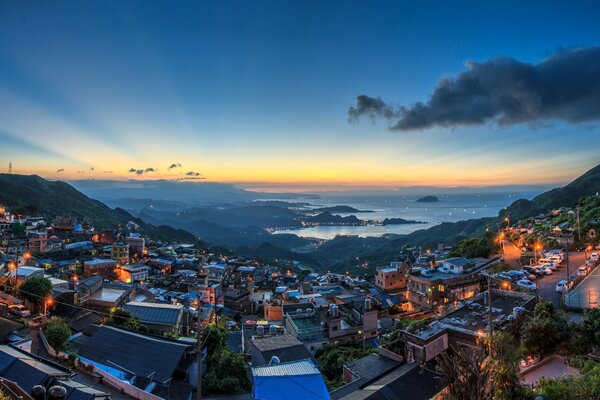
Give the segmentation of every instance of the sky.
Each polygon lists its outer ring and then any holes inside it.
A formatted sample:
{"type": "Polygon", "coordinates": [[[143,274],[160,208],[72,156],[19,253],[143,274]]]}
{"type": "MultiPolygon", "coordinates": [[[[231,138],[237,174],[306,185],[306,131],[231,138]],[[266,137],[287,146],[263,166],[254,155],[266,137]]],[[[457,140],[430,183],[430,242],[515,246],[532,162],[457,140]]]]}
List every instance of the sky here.
{"type": "MultiPolygon", "coordinates": [[[[559,108],[537,108],[534,116],[505,122],[506,108],[494,109],[484,122],[440,120],[437,109],[428,102],[442,79],[454,80],[487,61],[505,57],[520,64],[537,66],[561,53],[592,48],[600,43],[599,6],[591,2],[512,2],[382,1],[263,1],[174,2],[148,1],[24,2],[0,1],[0,172],[5,172],[12,161],[13,172],[38,174],[51,179],[171,179],[225,182],[259,190],[295,190],[361,188],[390,188],[415,185],[454,186],[486,186],[520,184],[564,184],[600,162],[600,139],[597,114],[573,119],[559,108]],[[400,130],[394,128],[419,101],[435,117],[427,124],[400,130]],[[349,112],[361,94],[380,101],[394,111],[391,117],[369,109],[355,118],[349,112]]],[[[599,82],[591,82],[591,98],[583,99],[593,106],[600,90],[599,82]]]]}

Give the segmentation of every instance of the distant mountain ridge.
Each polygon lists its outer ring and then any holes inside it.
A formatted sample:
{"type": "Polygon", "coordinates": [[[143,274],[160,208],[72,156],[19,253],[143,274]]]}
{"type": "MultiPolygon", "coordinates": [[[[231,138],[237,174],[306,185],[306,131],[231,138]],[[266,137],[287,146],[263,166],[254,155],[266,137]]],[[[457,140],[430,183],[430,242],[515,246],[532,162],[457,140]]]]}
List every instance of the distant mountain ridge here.
{"type": "Polygon", "coordinates": [[[561,207],[574,205],[581,197],[592,196],[600,192],[600,165],[598,165],[563,187],[556,188],[541,194],[531,200],[521,199],[514,202],[505,210],[500,211],[500,217],[509,215],[512,220],[515,220],[527,217],[531,217],[549,210],[561,207]]]}
{"type": "Polygon", "coordinates": [[[53,218],[62,215],[69,215],[75,217],[81,222],[87,220],[98,229],[113,228],[126,225],[130,220],[140,225],[140,231],[156,239],[167,240],[175,240],[189,242],[198,242],[197,238],[189,232],[164,225],[158,226],[150,225],[119,208],[112,209],[101,202],[88,197],[64,181],[50,181],[35,175],[0,174],[0,203],[14,211],[25,214],[40,215],[52,219],[47,222],[52,222],[53,218]]]}

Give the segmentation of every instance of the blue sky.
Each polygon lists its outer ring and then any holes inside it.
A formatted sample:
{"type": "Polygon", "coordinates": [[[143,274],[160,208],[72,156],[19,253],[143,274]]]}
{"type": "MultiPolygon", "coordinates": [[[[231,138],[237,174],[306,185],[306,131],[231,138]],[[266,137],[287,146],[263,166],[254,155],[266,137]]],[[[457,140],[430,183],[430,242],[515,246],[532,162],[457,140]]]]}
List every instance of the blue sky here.
{"type": "Polygon", "coordinates": [[[153,168],[159,171],[134,178],[178,178],[190,171],[201,172],[208,180],[240,183],[249,187],[393,187],[401,185],[488,185],[518,183],[564,183],[600,161],[600,136],[595,125],[554,122],[547,128],[523,124],[502,128],[491,126],[438,128],[406,133],[390,132],[384,122],[364,120],[349,124],[346,113],[358,94],[372,95],[401,106],[428,99],[439,79],[465,72],[465,60],[483,61],[504,55],[526,63],[537,63],[558,50],[599,45],[598,7],[592,2],[503,2],[492,6],[483,2],[288,1],[198,2],[3,2],[0,6],[0,159],[6,164],[12,159],[15,170],[55,178],[130,178],[129,168],[153,168]],[[181,163],[183,168],[167,169],[172,162],[181,163]]]}

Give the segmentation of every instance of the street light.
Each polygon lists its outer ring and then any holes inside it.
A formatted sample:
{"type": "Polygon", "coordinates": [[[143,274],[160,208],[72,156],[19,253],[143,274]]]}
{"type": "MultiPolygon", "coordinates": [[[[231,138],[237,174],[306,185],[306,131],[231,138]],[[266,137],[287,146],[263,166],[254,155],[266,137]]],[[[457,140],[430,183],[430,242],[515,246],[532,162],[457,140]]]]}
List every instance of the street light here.
{"type": "Polygon", "coordinates": [[[542,248],[543,247],[539,244],[536,244],[534,247],[534,261],[537,265],[537,254],[542,248]]]}
{"type": "Polygon", "coordinates": [[[585,251],[585,257],[586,261],[588,259],[588,255],[587,253],[592,250],[592,246],[591,245],[587,245],[589,246],[586,246],[585,251]]]}
{"type": "Polygon", "coordinates": [[[47,312],[48,306],[50,306],[54,303],[53,302],[52,298],[49,298],[44,301],[44,318],[47,318],[48,310],[47,312]]]}

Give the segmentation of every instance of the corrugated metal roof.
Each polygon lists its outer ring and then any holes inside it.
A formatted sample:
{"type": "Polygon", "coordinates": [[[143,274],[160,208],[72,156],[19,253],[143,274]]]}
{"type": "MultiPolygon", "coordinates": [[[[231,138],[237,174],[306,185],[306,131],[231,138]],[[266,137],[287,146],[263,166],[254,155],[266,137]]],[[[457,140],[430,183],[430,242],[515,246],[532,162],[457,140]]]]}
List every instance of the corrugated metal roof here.
{"type": "Polygon", "coordinates": [[[292,400],[303,400],[316,399],[330,400],[330,396],[322,377],[319,371],[313,363],[309,360],[301,361],[262,367],[257,367],[252,369],[253,375],[253,398],[256,400],[277,400],[281,399],[292,400]]]}
{"type": "Polygon", "coordinates": [[[145,303],[141,302],[130,302],[124,305],[124,309],[130,312],[133,316],[138,318],[142,323],[146,323],[164,325],[176,325],[183,310],[183,306],[179,304],[145,303]]]}
{"type": "Polygon", "coordinates": [[[317,368],[310,360],[305,360],[303,361],[293,362],[262,367],[251,368],[253,376],[288,376],[311,375],[321,375],[320,371],[317,368]]]}

